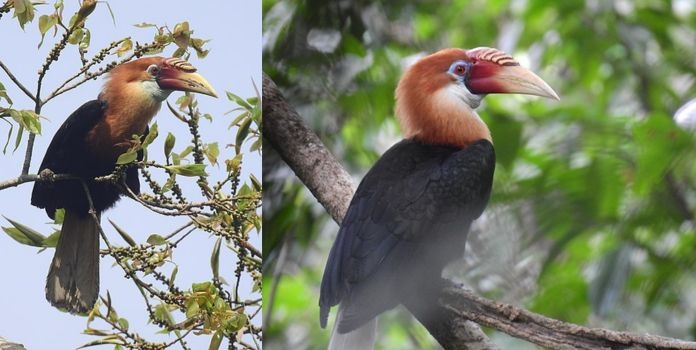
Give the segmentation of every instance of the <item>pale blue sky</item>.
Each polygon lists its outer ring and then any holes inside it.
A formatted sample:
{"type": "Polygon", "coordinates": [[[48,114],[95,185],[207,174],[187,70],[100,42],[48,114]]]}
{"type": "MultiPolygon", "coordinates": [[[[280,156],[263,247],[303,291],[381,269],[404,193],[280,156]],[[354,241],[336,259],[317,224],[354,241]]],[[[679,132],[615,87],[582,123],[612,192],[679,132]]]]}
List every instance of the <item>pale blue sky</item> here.
{"type": "MultiPolygon", "coordinates": [[[[203,122],[202,134],[210,141],[217,141],[222,145],[234,142],[234,130],[226,129],[233,115],[223,115],[235,106],[223,96],[227,90],[243,97],[255,96],[252,80],[261,88],[261,1],[183,1],[151,0],[147,1],[109,1],[116,20],[115,25],[104,2],[100,2],[88,22],[91,33],[91,54],[113,40],[126,36],[143,43],[151,40],[153,29],[136,29],[133,24],[145,22],[172,26],[187,19],[196,37],[211,39],[206,47],[212,50],[206,59],[200,60],[193,56],[190,60],[216,89],[221,98],[198,96],[200,108],[214,116],[214,123],[203,122]]],[[[86,325],[86,319],[58,311],[47,303],[44,296],[45,279],[53,249],[37,255],[37,249],[21,245],[0,232],[0,274],[3,286],[0,290],[0,336],[23,344],[29,349],[73,349],[96,338],[80,334],[86,325]]],[[[39,9],[36,20],[22,32],[9,13],[0,18],[0,35],[3,47],[0,51],[0,58],[29,89],[34,92],[38,70],[54,42],[49,32],[42,48],[36,49],[40,39],[37,31],[38,15],[52,12],[52,1],[39,9]]],[[[162,217],[152,213],[130,200],[124,198],[117,206],[102,216],[102,223],[112,242],[120,240],[106,219],[112,219],[140,242],[152,233],[168,234],[184,222],[162,217]]],[[[57,98],[43,108],[43,134],[37,138],[30,172],[35,173],[52,135],[66,117],[84,102],[96,98],[104,79],[97,79],[57,98]]],[[[133,329],[145,330],[144,335],[150,336],[155,328],[144,325],[143,304],[132,283],[123,279],[122,269],[112,266],[113,259],[101,259],[101,296],[109,291],[122,316],[129,318],[133,329]]],[[[191,282],[210,279],[209,257],[214,240],[199,231],[197,236],[187,239],[185,246],[176,250],[174,258],[180,264],[177,281],[187,288],[191,282]]],[[[44,211],[29,205],[31,183],[0,191],[0,214],[29,225],[47,234],[51,231],[44,211]]],[[[74,48],[68,48],[45,78],[44,91],[50,91],[73,72],[79,61],[74,48]]],[[[151,156],[160,160],[163,137],[169,130],[179,136],[176,150],[182,148],[187,135],[185,126],[176,120],[164,109],[156,117],[161,137],[151,150],[151,156]]],[[[15,153],[0,154],[0,181],[16,177],[20,173],[25,147],[24,142],[15,153]]],[[[34,109],[31,101],[14,87],[4,72],[0,71],[0,81],[8,88],[16,109],[34,109]]],[[[243,180],[252,172],[260,179],[261,169],[260,156],[254,154],[245,158],[243,180]]],[[[207,348],[209,337],[191,337],[190,344],[193,349],[207,348]]],[[[221,270],[233,282],[233,261],[229,255],[221,270]]],[[[77,0],[65,0],[66,21],[78,6],[77,0]]],[[[0,141],[4,144],[8,128],[5,123],[0,123],[0,141]]],[[[180,94],[175,93],[168,100],[173,103],[180,94]]],[[[162,55],[170,56],[174,48],[165,51],[162,55]]],[[[10,226],[1,217],[0,226],[10,226]]],[[[260,237],[256,237],[255,245],[260,248],[260,237]]]]}

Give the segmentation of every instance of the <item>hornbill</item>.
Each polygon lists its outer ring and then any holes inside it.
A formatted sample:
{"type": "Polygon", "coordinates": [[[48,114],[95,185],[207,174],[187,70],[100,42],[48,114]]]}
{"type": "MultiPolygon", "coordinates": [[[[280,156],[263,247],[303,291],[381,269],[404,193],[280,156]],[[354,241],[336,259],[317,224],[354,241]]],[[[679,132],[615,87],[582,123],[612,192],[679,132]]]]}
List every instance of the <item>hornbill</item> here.
{"type": "Polygon", "coordinates": [[[396,115],[400,122],[405,138],[386,151],[364,177],[353,197],[328,257],[321,284],[319,305],[321,326],[325,328],[330,308],[340,303],[330,348],[367,349],[374,340],[375,318],[381,313],[420,296],[426,289],[435,290],[442,285],[441,273],[445,265],[463,255],[467,235],[472,222],[482,214],[490,196],[495,164],[495,154],[489,129],[475,111],[487,93],[513,93],[535,95],[557,99],[556,93],[540,78],[508,55],[494,48],[481,47],[469,50],[454,48],[444,49],[421,59],[405,71],[396,88],[396,115]]]}
{"type": "MultiPolygon", "coordinates": [[[[75,313],[85,313],[93,307],[99,292],[99,232],[98,224],[89,213],[91,206],[98,217],[105,210],[113,206],[125,191],[122,185],[106,181],[95,181],[96,177],[108,175],[114,171],[118,157],[133,145],[133,135],[146,135],[149,121],[154,117],[164,100],[174,91],[196,92],[216,97],[216,92],[189,62],[179,58],[145,57],[113,67],[98,97],[82,105],[68,117],[55,134],[39,168],[39,174],[43,176],[48,173],[73,175],[75,179],[35,182],[30,204],[44,209],[51,219],[55,218],[56,209],[63,208],[65,212],[60,236],[48,274],[46,285],[46,298],[53,306],[75,313]]],[[[136,167],[129,167],[125,172],[125,185],[135,193],[139,193],[140,186],[136,167]]],[[[142,160],[142,151],[138,155],[138,160],[142,160]]]]}

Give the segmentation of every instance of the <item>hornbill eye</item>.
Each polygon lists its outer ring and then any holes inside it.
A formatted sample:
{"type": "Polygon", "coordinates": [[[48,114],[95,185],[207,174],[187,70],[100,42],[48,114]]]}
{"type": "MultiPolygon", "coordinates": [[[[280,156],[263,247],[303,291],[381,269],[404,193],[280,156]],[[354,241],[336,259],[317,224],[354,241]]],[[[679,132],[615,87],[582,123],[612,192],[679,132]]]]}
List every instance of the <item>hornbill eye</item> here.
{"type": "Polygon", "coordinates": [[[453,74],[462,77],[466,76],[468,68],[468,65],[464,62],[456,62],[450,67],[449,71],[453,74]]]}
{"type": "Polygon", "coordinates": [[[160,69],[158,65],[152,64],[154,65],[151,65],[147,68],[147,72],[151,75],[153,76],[157,76],[159,73],[160,69]]]}

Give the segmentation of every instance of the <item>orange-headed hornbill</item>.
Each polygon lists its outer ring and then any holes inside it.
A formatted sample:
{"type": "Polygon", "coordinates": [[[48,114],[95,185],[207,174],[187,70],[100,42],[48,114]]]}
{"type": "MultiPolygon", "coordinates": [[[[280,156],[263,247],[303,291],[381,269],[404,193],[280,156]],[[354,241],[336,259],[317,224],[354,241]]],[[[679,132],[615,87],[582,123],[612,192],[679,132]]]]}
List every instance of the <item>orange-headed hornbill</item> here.
{"type": "MultiPolygon", "coordinates": [[[[118,157],[132,146],[133,135],[146,135],[148,124],[160,108],[161,104],[172,91],[187,91],[216,96],[215,91],[190,63],[180,58],[146,57],[117,66],[109,73],[109,77],[97,99],[85,103],[69,116],[55,134],[39,168],[40,173],[48,169],[56,174],[70,174],[80,179],[53,181],[38,181],[34,185],[30,204],[44,209],[50,218],[54,219],[56,209],[65,208],[65,214],[60,236],[47,278],[46,291],[47,300],[53,305],[73,313],[85,313],[93,307],[99,292],[99,242],[98,225],[89,214],[90,204],[83,183],[87,185],[93,207],[98,216],[105,210],[113,206],[124,190],[120,185],[102,181],[94,181],[95,177],[112,174],[118,157]]],[[[139,182],[137,168],[131,167],[125,171],[125,183],[135,193],[139,193],[139,182]]],[[[137,159],[142,160],[142,152],[137,159]]]]}
{"type": "Polygon", "coordinates": [[[331,348],[363,349],[366,345],[355,339],[374,338],[374,320],[376,316],[418,293],[426,286],[441,283],[441,273],[445,265],[462,255],[471,223],[482,214],[490,196],[495,164],[495,154],[489,130],[475,111],[487,93],[514,93],[535,95],[558,99],[557,95],[542,79],[523,67],[510,56],[494,48],[456,49],[445,49],[420,59],[405,72],[396,89],[396,113],[406,138],[390,148],[366,174],[354,195],[329,255],[321,284],[320,304],[320,324],[325,327],[330,308],[340,302],[331,348]],[[346,333],[358,333],[361,328],[363,334],[351,340],[346,333]]]}

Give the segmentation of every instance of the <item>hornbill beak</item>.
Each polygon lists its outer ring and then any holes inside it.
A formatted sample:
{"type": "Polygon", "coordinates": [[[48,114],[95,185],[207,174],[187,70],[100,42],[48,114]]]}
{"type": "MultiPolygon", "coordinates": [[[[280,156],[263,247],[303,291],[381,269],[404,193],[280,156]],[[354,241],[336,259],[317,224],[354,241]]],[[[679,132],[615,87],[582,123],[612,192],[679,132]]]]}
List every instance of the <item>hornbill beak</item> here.
{"type": "Polygon", "coordinates": [[[184,60],[176,58],[169,58],[164,63],[156,79],[157,82],[161,89],[193,92],[208,95],[214,97],[218,97],[214,89],[204,77],[197,73],[195,73],[196,69],[191,64],[184,60]]]}
{"type": "Polygon", "coordinates": [[[483,60],[476,61],[472,64],[466,84],[471,92],[477,94],[504,93],[513,93],[533,95],[560,100],[559,96],[556,93],[547,83],[531,71],[521,66],[515,61],[511,59],[498,62],[499,63],[483,60]]]}

